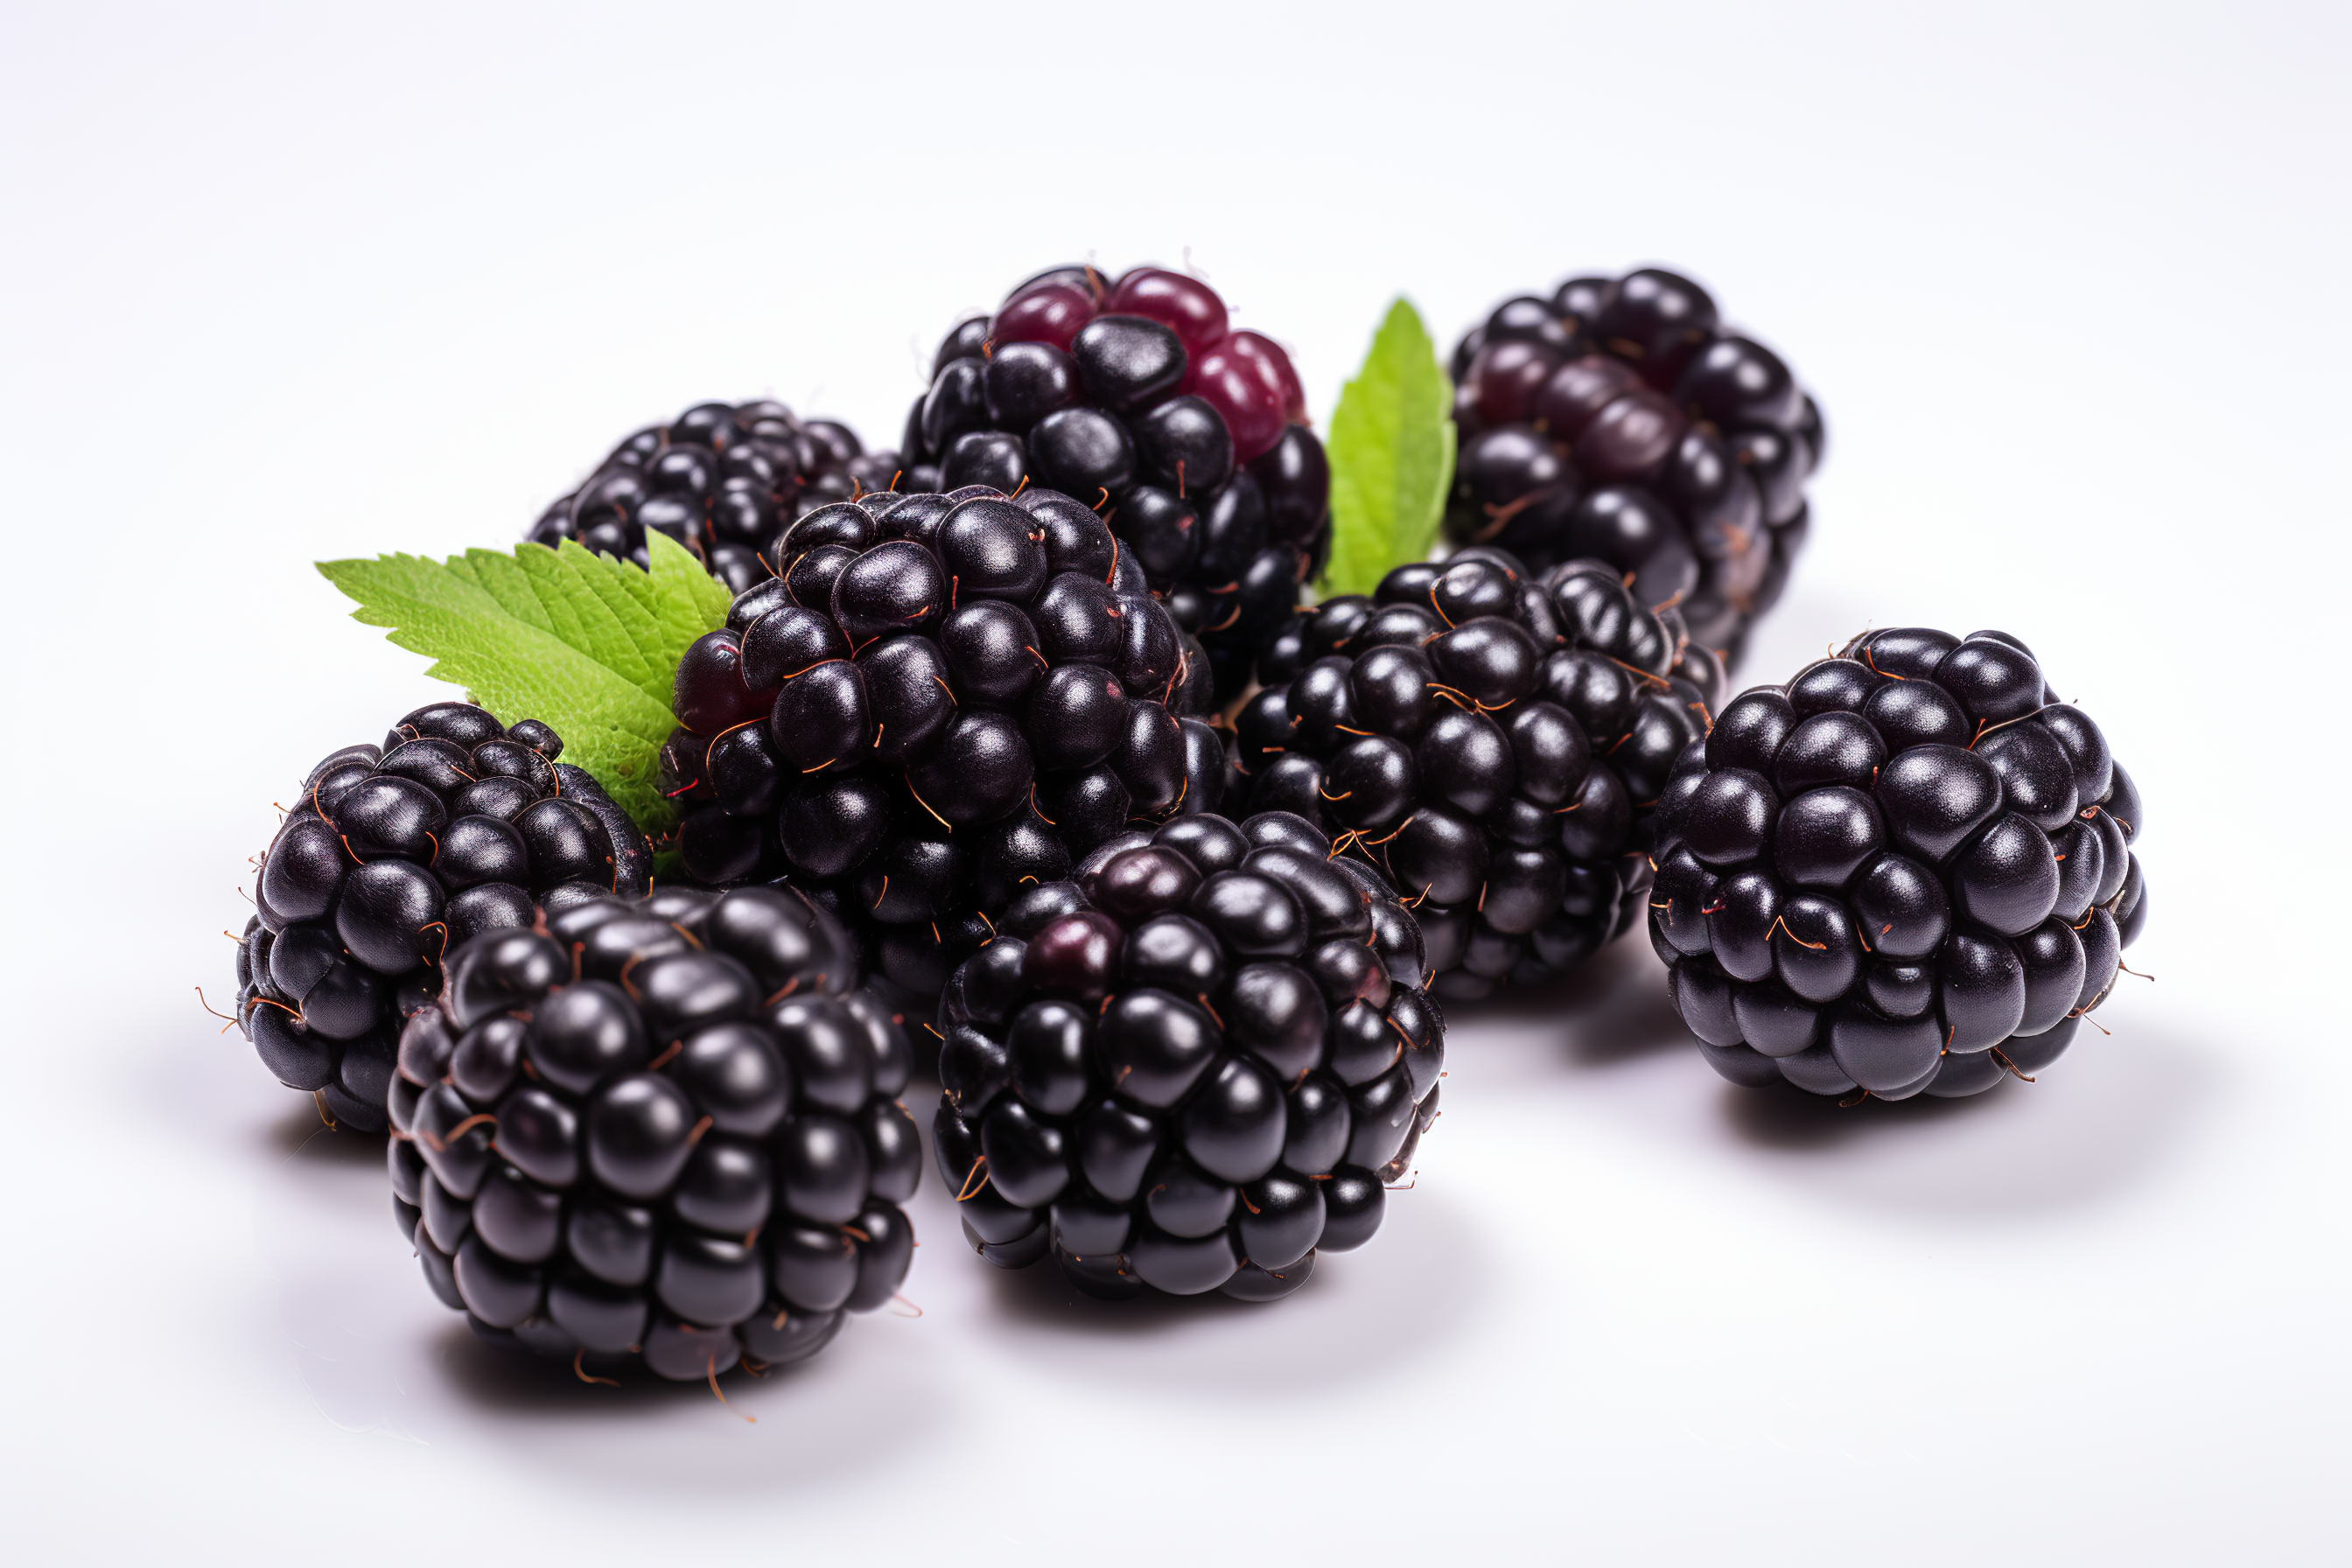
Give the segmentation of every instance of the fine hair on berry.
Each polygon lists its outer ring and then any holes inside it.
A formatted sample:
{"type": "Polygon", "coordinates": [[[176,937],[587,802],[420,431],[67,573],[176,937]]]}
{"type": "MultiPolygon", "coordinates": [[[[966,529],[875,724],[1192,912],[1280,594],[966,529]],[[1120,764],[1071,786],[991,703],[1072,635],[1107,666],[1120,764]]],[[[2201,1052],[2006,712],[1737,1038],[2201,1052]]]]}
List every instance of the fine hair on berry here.
{"type": "Polygon", "coordinates": [[[1028,485],[1063,491],[1100,512],[1181,628],[1205,647],[1216,705],[1228,704],[1246,689],[1255,647],[1290,612],[1329,553],[1328,467],[1287,351],[1266,334],[1234,326],[1218,291],[1191,274],[1144,265],[1117,276],[1078,264],[1044,270],[1015,288],[993,314],[963,321],[940,344],[929,389],[910,410],[903,440],[909,488],[951,491],[976,484],[1012,493],[1028,485]]]}
{"type": "Polygon", "coordinates": [[[894,451],[866,452],[855,433],[838,421],[801,418],[780,401],[763,399],[735,405],[713,402],[695,405],[670,423],[639,429],[616,446],[580,486],[551,504],[527,534],[528,541],[551,546],[572,539],[593,551],[647,565],[646,532],[662,532],[690,551],[734,591],[740,592],[766,575],[759,554],[781,528],[817,506],[867,491],[889,489],[901,463],[894,451]]]}
{"type": "Polygon", "coordinates": [[[1754,687],[1725,705],[1710,733],[1678,757],[1656,815],[1648,928],[1670,972],[1670,998],[1712,1066],[1735,1083],[1889,1099],[1975,1096],[2012,1076],[2028,1079],[2056,1060],[2111,992],[2148,912],[2136,847],[2146,824],[2137,788],[2089,714],[2059,700],[2028,647],[2010,634],[1905,627],[1869,632],[1779,686],[1754,687]]]}
{"type": "Polygon", "coordinates": [[[639,900],[601,896],[547,911],[536,929],[488,931],[452,954],[446,994],[406,1024],[387,1099],[395,1221],[414,1241],[429,1289],[487,1340],[571,1362],[582,1376],[632,1364],[682,1382],[803,1359],[829,1343],[849,1314],[873,1311],[898,1293],[916,1245],[904,1205],[920,1181],[920,1138],[898,1098],[912,1065],[902,1016],[857,984],[856,944],[824,910],[792,890],[761,886],[727,892],[667,889],[639,900]]]}
{"type": "Polygon", "coordinates": [[[1452,359],[1460,451],[1445,524],[1454,541],[1506,547],[1538,571],[1571,557],[1599,558],[1626,574],[1640,604],[1679,606],[1692,637],[1736,666],[1752,623],[1779,599],[1811,525],[1803,485],[1822,460],[1826,441],[1820,409],[1770,348],[1726,326],[1712,296],[1687,277],[1647,267],[1617,278],[1574,276],[1549,295],[1508,299],[1461,341],[1452,359]]]}
{"type": "Polygon", "coordinates": [[[1418,984],[1424,959],[1415,924],[1375,873],[1333,854],[1330,839],[1296,815],[1265,812],[1241,823],[1202,815],[1107,840],[1067,879],[1034,888],[1004,913],[999,934],[958,969],[941,998],[936,1154],[969,1242],[989,1263],[1017,1269],[1050,1258],[1076,1289],[1099,1297],[1219,1292],[1246,1300],[1273,1300],[1304,1285],[1321,1254],[1361,1247],[1381,1225],[1387,1195],[1437,1113],[1444,1020],[1418,984]]]}
{"type": "Polygon", "coordinates": [[[564,742],[549,726],[529,718],[508,727],[473,703],[451,701],[423,706],[401,719],[379,743],[353,744],[329,754],[306,777],[258,868],[254,904],[236,952],[237,1021],[267,1067],[287,1086],[312,1093],[335,1124],[380,1131],[402,1021],[434,1002],[444,986],[444,958],[483,931],[530,927],[540,906],[646,890],[652,856],[644,836],[586,772],[559,760],[564,742]]]}
{"type": "Polygon", "coordinates": [[[1412,908],[1425,940],[1433,991],[1450,1000],[1475,1000],[1502,984],[1538,982],[1580,963],[1637,921],[1649,886],[1648,821],[1675,759],[1700,734],[1724,685],[1720,663],[1689,638],[1676,609],[1643,607],[1614,566],[1587,559],[1560,563],[1539,574],[1496,546],[1467,546],[1444,561],[1395,567],[1370,596],[1338,596],[1292,618],[1260,655],[1261,689],[1240,708],[1234,744],[1251,809],[1295,812],[1332,835],[1341,852],[1378,868],[1412,908]]]}
{"type": "Polygon", "coordinates": [[[782,531],[764,555],[776,570],[737,597],[726,623],[689,646],[675,674],[672,707],[679,726],[660,751],[661,787],[682,812],[676,842],[684,876],[708,887],[789,878],[856,931],[890,984],[929,999],[960,962],[994,934],[993,919],[1026,889],[1062,879],[1105,837],[1221,807],[1232,768],[1222,735],[1210,724],[1210,666],[1199,640],[1182,629],[1108,522],[1069,495],[1032,485],[1013,495],[977,485],[945,494],[879,492],[815,509],[782,531]]]}

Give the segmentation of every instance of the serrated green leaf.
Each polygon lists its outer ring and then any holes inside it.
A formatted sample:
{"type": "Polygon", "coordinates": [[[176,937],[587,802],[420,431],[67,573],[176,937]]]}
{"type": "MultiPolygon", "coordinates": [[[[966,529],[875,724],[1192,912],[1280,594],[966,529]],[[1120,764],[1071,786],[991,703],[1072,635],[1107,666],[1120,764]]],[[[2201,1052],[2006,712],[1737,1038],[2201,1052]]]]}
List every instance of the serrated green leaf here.
{"type": "Polygon", "coordinates": [[[1331,473],[1332,549],[1321,586],[1326,595],[1369,594],[1394,565],[1424,558],[1434,542],[1454,468],[1455,430],[1451,417],[1452,386],[1427,331],[1412,306],[1401,297],[1391,305],[1356,377],[1346,384],[1330,421],[1327,449],[1331,473]]]}
{"type": "Polygon", "coordinates": [[[676,665],[693,639],[724,623],[730,597],[689,552],[663,535],[648,532],[649,573],[566,542],[558,550],[525,543],[508,552],[475,550],[443,562],[405,555],[320,563],[320,572],[359,605],[352,618],[388,630],[391,642],[435,660],[426,673],[466,688],[504,723],[531,716],[551,725],[565,741],[564,760],[587,770],[648,834],[659,836],[675,824],[676,811],[657,788],[656,752],[676,724],[668,705],[676,665]]]}
{"type": "Polygon", "coordinates": [[[712,576],[700,560],[667,536],[649,530],[646,536],[650,567],[646,578],[656,597],[657,611],[672,636],[683,638],[680,647],[726,620],[733,597],[725,584],[712,576]]]}

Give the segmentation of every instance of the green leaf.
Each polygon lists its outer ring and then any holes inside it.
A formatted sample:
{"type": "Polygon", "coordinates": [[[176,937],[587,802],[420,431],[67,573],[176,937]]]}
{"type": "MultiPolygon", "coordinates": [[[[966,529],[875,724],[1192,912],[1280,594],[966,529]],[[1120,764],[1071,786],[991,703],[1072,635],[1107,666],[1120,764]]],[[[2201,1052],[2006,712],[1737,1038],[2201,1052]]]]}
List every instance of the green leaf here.
{"type": "Polygon", "coordinates": [[[427,674],[462,686],[505,723],[533,717],[553,727],[565,742],[563,759],[588,771],[647,834],[658,836],[675,825],[676,811],[658,791],[656,752],[676,724],[669,707],[675,668],[688,644],[724,622],[730,596],[691,553],[663,534],[648,531],[649,572],[565,542],[556,550],[525,543],[506,553],[478,549],[443,562],[406,555],[320,563],[319,571],[359,605],[352,618],[389,630],[389,641],[435,660],[427,674]]]}
{"type": "Polygon", "coordinates": [[[713,576],[699,559],[666,535],[647,530],[650,569],[646,580],[657,596],[666,632],[677,639],[679,650],[706,632],[724,624],[734,597],[725,584],[713,576]]]}
{"type": "Polygon", "coordinates": [[[1453,388],[1432,340],[1413,307],[1401,297],[1392,304],[1356,378],[1347,383],[1330,421],[1327,447],[1331,474],[1332,549],[1321,586],[1326,595],[1369,594],[1392,566],[1425,558],[1436,537],[1454,466],[1455,431],[1451,416],[1453,388]]]}

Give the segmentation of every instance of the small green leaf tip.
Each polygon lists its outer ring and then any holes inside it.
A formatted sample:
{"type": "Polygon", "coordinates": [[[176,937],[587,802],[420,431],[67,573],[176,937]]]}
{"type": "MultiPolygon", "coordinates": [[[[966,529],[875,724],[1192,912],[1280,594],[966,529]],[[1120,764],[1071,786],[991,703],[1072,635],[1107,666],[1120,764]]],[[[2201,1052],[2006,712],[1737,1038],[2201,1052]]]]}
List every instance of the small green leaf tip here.
{"type": "Polygon", "coordinates": [[[1392,566],[1425,557],[1435,540],[1454,467],[1456,433],[1451,416],[1453,387],[1422,320],[1411,303],[1400,297],[1390,309],[1356,377],[1346,384],[1330,421],[1327,447],[1331,474],[1332,548],[1321,587],[1325,595],[1370,594],[1392,566]]]}
{"type": "Polygon", "coordinates": [[[391,643],[435,660],[427,674],[463,686],[505,723],[533,717],[553,727],[565,742],[563,760],[584,768],[649,836],[664,834],[676,823],[676,810],[658,790],[657,752],[676,724],[669,707],[675,669],[688,644],[724,623],[731,597],[690,552],[663,534],[647,531],[648,571],[565,542],[557,549],[525,543],[507,552],[477,549],[442,562],[404,554],[319,563],[320,574],[358,605],[352,618],[388,630],[391,643]]]}

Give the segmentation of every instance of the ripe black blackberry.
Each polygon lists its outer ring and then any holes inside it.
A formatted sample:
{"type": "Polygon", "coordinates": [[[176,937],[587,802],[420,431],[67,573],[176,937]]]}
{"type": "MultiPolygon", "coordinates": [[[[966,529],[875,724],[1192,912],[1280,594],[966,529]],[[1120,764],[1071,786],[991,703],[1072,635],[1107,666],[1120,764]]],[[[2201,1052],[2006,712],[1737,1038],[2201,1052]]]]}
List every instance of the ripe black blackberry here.
{"type": "Polygon", "coordinates": [[[1867,634],[1780,687],[1752,688],[1724,707],[1710,734],[1679,758],[1657,814],[1650,923],[1654,944],[1671,968],[1670,996],[1712,1065],[1741,1085],[1785,1082],[1820,1095],[1969,1096],[2054,1061],[2110,989],[2147,915],[2142,874],[2130,847],[2144,826],[2137,792],[2095,722],[2052,693],[2032,654],[2008,634],[1898,628],[1867,634]]]}
{"type": "Polygon", "coordinates": [[[1720,663],[1686,637],[1675,609],[1642,609],[1612,565],[1572,560],[1535,577],[1507,552],[1471,545],[1444,562],[1394,568],[1371,596],[1336,597],[1293,619],[1260,656],[1264,689],[1241,709],[1235,745],[1252,810],[1292,810],[1339,836],[1344,852],[1376,863],[1412,907],[1425,939],[1434,991],[1450,1000],[1482,997],[1501,982],[1535,982],[1577,964],[1631,925],[1646,897],[1648,817],[1676,757],[1704,729],[1724,686],[1720,663]]]}
{"type": "Polygon", "coordinates": [[[646,427],[624,440],[578,489],[551,504],[526,537],[551,547],[565,538],[646,566],[645,530],[660,531],[695,552],[731,589],[740,593],[766,574],[757,555],[786,524],[811,508],[859,492],[889,488],[899,465],[896,453],[866,453],[849,427],[830,420],[801,420],[779,401],[759,400],[737,405],[711,402],[693,406],[669,425],[646,427]]]}
{"type": "Polygon", "coordinates": [[[1111,280],[1087,266],[1042,272],[1016,289],[992,316],[966,320],[946,337],[935,357],[932,385],[910,412],[903,444],[913,488],[950,489],[978,483],[1012,493],[1025,482],[1063,491],[1100,510],[1186,632],[1197,634],[1209,650],[1219,706],[1245,689],[1255,647],[1288,614],[1328,552],[1328,470],[1322,446],[1308,426],[1303,389],[1284,349],[1258,332],[1231,330],[1223,300],[1199,279],[1144,267],[1111,280]]]}
{"type": "Polygon", "coordinates": [[[651,864],[646,838],[584,771],[557,762],[563,742],[548,726],[529,719],[504,729],[485,709],[448,701],[416,709],[394,726],[382,745],[352,745],[329,755],[312,771],[259,865],[254,903],[237,953],[238,1023],[266,1065],[287,1086],[312,1093],[336,1123],[380,1131],[402,1019],[431,1003],[442,988],[441,957],[480,931],[530,925],[535,903],[559,904],[593,894],[645,891],[651,864]]]}
{"type": "Polygon", "coordinates": [[[1692,280],[1647,268],[1617,279],[1571,278],[1548,300],[1527,295],[1506,301],[1460,342],[1453,359],[1461,451],[1446,524],[1454,540],[1505,546],[1538,570],[1576,556],[1599,558],[1633,575],[1632,590],[1642,604],[1679,605],[1692,638],[1737,662],[1748,624],[1778,599],[1810,523],[1802,486],[1823,455],[1821,412],[1773,352],[1721,326],[1714,300],[1692,280]]]}
{"type": "Polygon", "coordinates": [[[755,887],[724,894],[668,889],[639,901],[605,896],[547,910],[544,930],[491,931],[452,953],[447,993],[404,1030],[387,1105],[395,1133],[388,1152],[399,1224],[413,1238],[432,1289],[487,1338],[573,1360],[635,1356],[665,1378],[713,1379],[737,1363],[795,1361],[824,1347],[848,1311],[867,1311],[889,1300],[906,1274],[915,1243],[903,1205],[920,1178],[919,1133],[898,1099],[911,1061],[900,1019],[859,991],[854,943],[824,910],[784,889],[755,887]]]}
{"type": "Polygon", "coordinates": [[[778,571],[736,598],[726,626],[692,644],[677,672],[673,707],[680,727],[662,750],[663,786],[684,812],[677,840],[686,875],[710,887],[788,876],[858,930],[890,983],[927,998],[992,932],[989,921],[1026,887],[1060,879],[1096,844],[1129,825],[1217,808],[1228,767],[1220,736],[1199,718],[1209,699],[1206,663],[1100,517],[1066,495],[1031,486],[1015,499],[973,486],[949,495],[881,493],[811,510],[769,547],[778,571]]]}
{"type": "Polygon", "coordinates": [[[1444,1029],[1439,1007],[1416,987],[1423,958],[1413,921],[1368,868],[1332,858],[1330,841],[1301,817],[1269,812],[1242,825],[1202,816],[1105,842],[1069,880],[1034,888],[1005,912],[1000,933],[959,970],[943,995],[935,1151],[974,1248],[1001,1268],[1024,1268],[1051,1253],[1074,1285],[1097,1296],[1130,1297],[1144,1288],[1270,1300],[1297,1289],[1312,1274],[1317,1252],[1362,1246],[1381,1222],[1385,1184],[1402,1174],[1437,1110],[1444,1029]]]}

